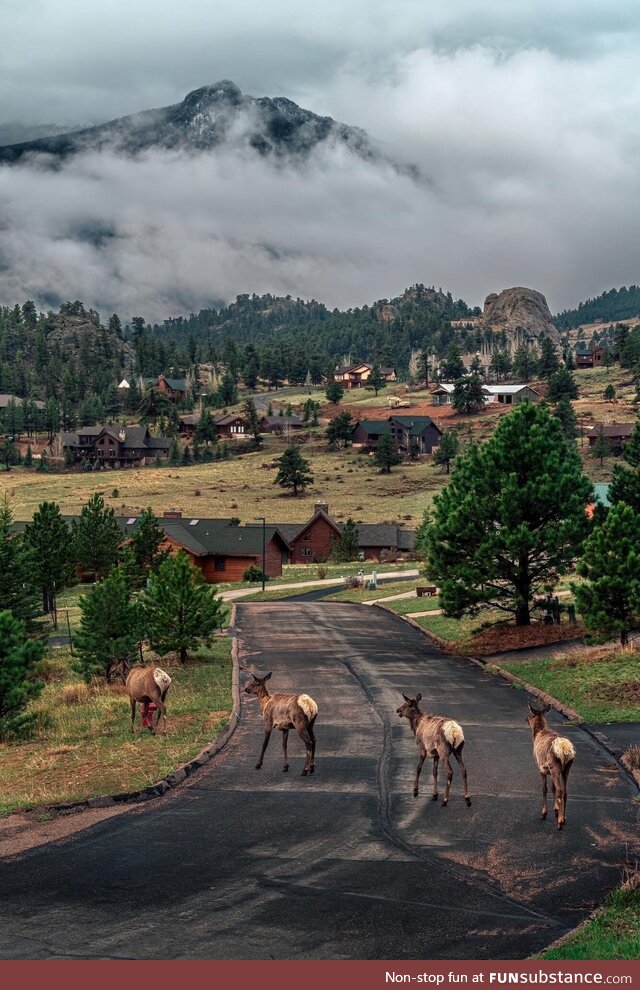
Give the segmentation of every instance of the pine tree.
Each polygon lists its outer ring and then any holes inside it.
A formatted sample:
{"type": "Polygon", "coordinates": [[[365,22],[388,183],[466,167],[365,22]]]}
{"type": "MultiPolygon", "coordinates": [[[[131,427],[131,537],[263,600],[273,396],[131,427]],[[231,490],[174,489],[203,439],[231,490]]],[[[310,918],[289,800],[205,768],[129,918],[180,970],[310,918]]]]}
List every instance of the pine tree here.
{"type": "Polygon", "coordinates": [[[374,390],[376,397],[379,391],[385,386],[386,380],[381,371],[380,365],[376,363],[373,366],[366,384],[366,388],[374,390]]]}
{"type": "Polygon", "coordinates": [[[613,469],[611,482],[608,495],[610,503],[624,502],[633,508],[635,512],[640,513],[640,416],[636,420],[633,433],[629,441],[625,444],[622,456],[628,467],[621,464],[616,464],[613,469]]]}
{"type": "Polygon", "coordinates": [[[187,663],[189,653],[202,643],[207,644],[224,621],[228,610],[216,595],[217,589],[205,583],[200,571],[192,566],[186,553],[181,549],[177,554],[164,560],[155,571],[149,588],[143,593],[142,601],[145,623],[153,647],[162,655],[172,650],[179,653],[181,663],[187,663]]]}
{"type": "Polygon", "coordinates": [[[39,590],[37,586],[33,551],[26,541],[23,533],[13,532],[13,515],[6,494],[0,504],[0,611],[11,611],[14,619],[30,625],[38,612],[39,590]]]}
{"type": "Polygon", "coordinates": [[[447,487],[434,499],[434,518],[426,533],[428,576],[440,586],[440,601],[447,614],[458,616],[479,606],[494,607],[514,615],[517,626],[530,625],[531,601],[571,567],[586,533],[585,506],[594,498],[591,483],[582,475],[579,451],[565,440],[559,423],[546,408],[525,402],[501,420],[492,437],[480,446],[472,445],[457,463],[447,487]]]}
{"type": "Polygon", "coordinates": [[[333,542],[331,556],[336,562],[345,562],[356,561],[359,556],[359,532],[353,518],[348,518],[342,530],[341,537],[333,542]]]}
{"type": "Polygon", "coordinates": [[[526,383],[536,372],[538,362],[531,348],[523,345],[516,350],[513,361],[513,372],[526,383]]]}
{"type": "Polygon", "coordinates": [[[332,381],[326,386],[325,395],[328,401],[333,404],[339,404],[342,400],[344,396],[344,387],[340,381],[332,381]]]}
{"type": "Polygon", "coordinates": [[[555,403],[564,397],[571,399],[578,399],[578,386],[572,373],[567,368],[561,368],[549,376],[548,401],[555,403]]]}
{"type": "Polygon", "coordinates": [[[559,420],[564,436],[567,441],[575,441],[577,437],[577,418],[570,399],[568,396],[564,395],[558,402],[552,414],[559,420]]]}
{"type": "Polygon", "coordinates": [[[147,574],[155,568],[166,555],[160,548],[165,538],[165,534],[159,523],[157,517],[149,506],[139,516],[131,538],[131,544],[134,556],[136,569],[142,578],[146,578],[147,574]]]}
{"type": "Polygon", "coordinates": [[[303,491],[312,483],[314,479],[310,472],[310,464],[303,456],[296,445],[289,445],[277,460],[279,467],[274,483],[286,488],[292,488],[295,497],[299,491],[303,491]]]}
{"type": "Polygon", "coordinates": [[[434,455],[434,463],[444,466],[449,475],[451,462],[456,458],[459,448],[458,436],[456,430],[448,430],[443,433],[438,447],[434,455]]]}
{"type": "Polygon", "coordinates": [[[94,676],[104,676],[109,683],[118,667],[124,678],[127,670],[135,661],[142,632],[140,608],[132,598],[132,590],[122,567],[114,567],[107,577],[94,586],[88,594],[80,597],[79,603],[81,614],[80,628],[74,638],[75,658],[71,666],[89,683],[94,676]]]}
{"type": "Polygon", "coordinates": [[[119,548],[123,539],[121,532],[112,509],[106,507],[103,497],[95,492],[82,508],[79,518],[72,523],[72,533],[73,553],[75,560],[85,571],[94,575],[95,581],[105,575],[118,560],[119,548]]]}
{"type": "Polygon", "coordinates": [[[330,448],[339,448],[347,445],[351,439],[351,435],[354,428],[354,424],[352,418],[351,413],[347,411],[343,411],[335,417],[331,419],[327,427],[326,434],[327,441],[330,448]]]}
{"type": "Polygon", "coordinates": [[[621,502],[611,507],[602,525],[596,528],[585,542],[582,557],[577,566],[578,575],[586,579],[585,583],[572,585],[577,607],[588,627],[609,635],[619,634],[621,645],[626,645],[629,632],[637,623],[640,613],[640,515],[625,503],[621,502]]]}
{"type": "Polygon", "coordinates": [[[616,390],[613,384],[609,383],[604,390],[603,394],[603,398],[607,401],[611,403],[615,400],[616,396],[616,390]]]}
{"type": "Polygon", "coordinates": [[[606,435],[604,425],[600,423],[596,435],[596,441],[591,447],[591,456],[594,458],[599,458],[601,467],[603,464],[604,458],[610,455],[611,451],[611,447],[609,439],[606,435]]]}
{"type": "Polygon", "coordinates": [[[477,375],[472,375],[464,378],[460,378],[455,381],[452,402],[453,408],[458,412],[464,414],[472,414],[483,408],[485,404],[485,396],[482,383],[480,379],[477,375]]]}
{"type": "Polygon", "coordinates": [[[392,467],[402,462],[402,456],[397,450],[395,441],[390,431],[381,434],[374,457],[375,462],[380,469],[382,473],[390,473],[392,467]]]}
{"type": "Polygon", "coordinates": [[[35,716],[25,711],[28,703],[38,697],[45,685],[34,676],[36,666],[42,659],[44,651],[43,643],[27,638],[24,623],[16,619],[9,610],[2,610],[0,614],[0,741],[23,737],[29,733],[35,716]]]}
{"type": "Polygon", "coordinates": [[[169,465],[174,467],[180,465],[181,459],[180,446],[177,437],[174,437],[170,448],[168,460],[169,465]]]}
{"type": "Polygon", "coordinates": [[[555,345],[550,338],[546,337],[542,339],[540,346],[540,356],[538,366],[538,373],[544,378],[548,378],[559,369],[560,364],[555,345]]]}
{"type": "Polygon", "coordinates": [[[71,532],[61,515],[59,505],[54,502],[42,502],[34,514],[32,523],[28,524],[25,531],[25,541],[32,551],[34,564],[35,576],[41,592],[43,612],[48,613],[54,611],[56,594],[73,581],[74,573],[71,549],[71,532]]]}
{"type": "Polygon", "coordinates": [[[31,445],[29,444],[27,447],[27,449],[24,460],[24,466],[30,469],[33,465],[33,457],[31,445]]]}
{"type": "Polygon", "coordinates": [[[256,448],[261,446],[262,442],[259,419],[254,400],[249,398],[243,403],[243,414],[248,427],[248,431],[253,437],[253,441],[256,448]]]}

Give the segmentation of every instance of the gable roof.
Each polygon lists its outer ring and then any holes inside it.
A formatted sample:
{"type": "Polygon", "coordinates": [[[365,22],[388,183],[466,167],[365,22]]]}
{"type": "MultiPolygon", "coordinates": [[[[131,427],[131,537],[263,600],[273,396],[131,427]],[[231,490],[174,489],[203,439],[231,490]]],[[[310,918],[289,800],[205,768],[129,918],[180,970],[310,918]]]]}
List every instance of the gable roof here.
{"type": "Polygon", "coordinates": [[[590,428],[587,432],[588,437],[600,435],[600,431],[606,437],[614,438],[629,437],[633,434],[636,423],[624,423],[622,424],[601,424],[590,428]]]}
{"type": "Polygon", "coordinates": [[[158,383],[162,378],[173,391],[187,391],[188,388],[186,379],[182,378],[170,378],[164,375],[158,375],[158,383]]]}
{"type": "Polygon", "coordinates": [[[295,415],[288,416],[284,415],[282,416],[263,416],[260,418],[260,422],[264,422],[270,426],[274,426],[278,425],[283,426],[303,426],[304,424],[303,420],[299,417],[295,415]]]}
{"type": "Polygon", "coordinates": [[[357,421],[353,426],[352,432],[358,427],[362,427],[370,435],[382,435],[385,433],[391,433],[390,427],[388,419],[383,419],[381,420],[365,420],[357,421]]]}
{"type": "Polygon", "coordinates": [[[429,416],[398,416],[394,415],[389,417],[389,424],[397,423],[409,432],[410,436],[418,436],[431,425],[439,432],[441,432],[429,416]]]}

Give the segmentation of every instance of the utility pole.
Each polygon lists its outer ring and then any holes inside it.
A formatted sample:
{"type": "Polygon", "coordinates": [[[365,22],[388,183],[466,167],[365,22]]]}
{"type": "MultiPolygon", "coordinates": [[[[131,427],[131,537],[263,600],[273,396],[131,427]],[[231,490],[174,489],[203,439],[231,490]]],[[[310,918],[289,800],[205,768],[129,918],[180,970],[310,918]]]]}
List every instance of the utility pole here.
{"type": "Polygon", "coordinates": [[[266,564],[266,517],[255,517],[258,521],[262,521],[262,592],[264,593],[265,589],[266,573],[265,574],[266,564]]]}

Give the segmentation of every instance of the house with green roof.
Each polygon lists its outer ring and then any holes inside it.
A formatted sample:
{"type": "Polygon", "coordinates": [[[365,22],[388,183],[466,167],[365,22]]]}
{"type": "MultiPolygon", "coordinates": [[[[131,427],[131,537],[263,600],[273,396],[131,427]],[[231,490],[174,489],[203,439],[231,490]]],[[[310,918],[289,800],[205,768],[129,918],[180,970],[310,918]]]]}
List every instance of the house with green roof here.
{"type": "Polygon", "coordinates": [[[434,447],[439,445],[442,432],[429,416],[391,416],[386,419],[378,420],[362,420],[356,423],[352,431],[351,438],[353,445],[372,451],[376,450],[381,437],[386,433],[390,433],[394,439],[397,449],[407,453],[431,453],[434,447]]]}

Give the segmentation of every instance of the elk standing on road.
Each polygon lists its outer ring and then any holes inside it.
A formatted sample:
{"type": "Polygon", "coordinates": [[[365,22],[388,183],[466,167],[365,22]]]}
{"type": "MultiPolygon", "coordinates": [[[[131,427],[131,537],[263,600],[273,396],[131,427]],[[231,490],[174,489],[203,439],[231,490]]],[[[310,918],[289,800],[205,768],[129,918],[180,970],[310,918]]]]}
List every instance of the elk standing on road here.
{"type": "Polygon", "coordinates": [[[447,779],[442,806],[447,806],[453,773],[449,757],[452,753],[460,767],[464,785],[464,795],[467,805],[471,806],[471,799],[468,791],[467,772],[462,757],[462,751],[464,744],[464,734],[459,724],[451,719],[426,714],[419,709],[418,704],[422,697],[419,692],[413,700],[402,694],[406,704],[397,709],[397,714],[408,719],[420,751],[413,791],[414,798],[418,796],[419,779],[423,764],[428,754],[433,760],[434,801],[438,799],[437,773],[440,759],[445,763],[447,779]]]}
{"type": "Polygon", "coordinates": [[[544,714],[550,710],[549,704],[540,710],[529,705],[528,723],[532,730],[534,755],[542,780],[543,793],[541,817],[544,821],[547,816],[547,776],[551,775],[554,798],[554,810],[558,831],[563,828],[566,818],[567,779],[576,754],[574,747],[568,739],[549,729],[544,714]]]}
{"type": "Polygon", "coordinates": [[[252,673],[253,680],[245,688],[246,694],[255,694],[258,698],[263,714],[265,734],[260,757],[255,769],[262,768],[264,755],[273,729],[282,730],[284,758],[283,772],[288,771],[287,743],[289,730],[294,727],[306,745],[306,759],[302,774],[314,773],[315,747],[316,743],[313,729],[319,708],[312,698],[305,694],[282,694],[270,695],[265,683],[272,677],[271,671],[261,679],[252,673]]]}
{"type": "Polygon", "coordinates": [[[145,706],[151,703],[155,704],[158,711],[155,728],[151,717],[150,731],[155,734],[161,717],[164,717],[164,729],[166,733],[166,712],[165,699],[172,681],[170,676],[159,667],[133,667],[127,677],[125,686],[128,693],[131,705],[131,732],[135,731],[134,727],[136,712],[136,704],[139,703],[145,706]]]}

